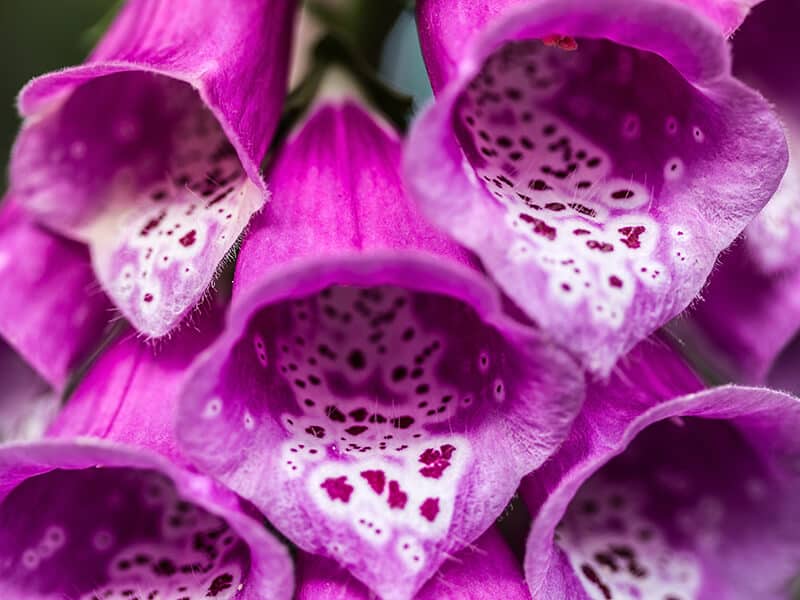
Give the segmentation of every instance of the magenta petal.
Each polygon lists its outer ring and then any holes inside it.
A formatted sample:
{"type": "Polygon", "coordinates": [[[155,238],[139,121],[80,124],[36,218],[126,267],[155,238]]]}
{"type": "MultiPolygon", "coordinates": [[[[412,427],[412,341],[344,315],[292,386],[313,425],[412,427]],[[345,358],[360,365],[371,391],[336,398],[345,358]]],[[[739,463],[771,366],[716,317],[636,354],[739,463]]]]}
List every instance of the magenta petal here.
{"type": "Polygon", "coordinates": [[[91,437],[148,449],[167,457],[175,464],[185,467],[191,466],[178,448],[174,433],[177,405],[177,396],[188,374],[187,370],[193,359],[207,347],[221,330],[221,308],[207,309],[199,321],[200,327],[188,328],[157,344],[148,343],[131,332],[122,335],[100,357],[82,380],[48,431],[48,436],[68,439],[91,437]]]}
{"type": "Polygon", "coordinates": [[[614,0],[544,0],[511,12],[485,29],[467,46],[457,74],[415,123],[405,149],[405,172],[411,191],[428,217],[478,254],[495,281],[553,338],[577,354],[588,369],[607,374],[619,355],[684,309],[699,292],[717,257],[761,209],[777,187],[786,165],[786,149],[781,127],[763,99],[731,77],[727,46],[719,31],[687,7],[653,0],[631,3],[614,0]]]}
{"type": "Polygon", "coordinates": [[[787,74],[787,63],[800,53],[800,43],[794,25],[800,17],[800,5],[793,0],[769,0],[756,8],[733,39],[734,72],[776,104],[777,110],[787,126],[790,145],[790,162],[779,189],[763,210],[747,228],[733,251],[723,256],[720,264],[714,271],[701,301],[691,312],[691,339],[695,344],[701,341],[712,351],[731,378],[739,381],[760,383],[765,381],[776,359],[800,328],[800,246],[797,242],[800,231],[800,79],[787,74]]]}
{"type": "Polygon", "coordinates": [[[20,202],[51,228],[89,245],[97,278],[123,314],[146,336],[162,336],[175,327],[202,298],[219,267],[251,217],[267,198],[258,167],[274,132],[282,107],[295,4],[293,0],[228,0],[212,4],[199,0],[137,0],[128,2],[86,64],[38,78],[21,91],[19,107],[26,120],[13,152],[10,180],[20,202]]]}
{"type": "Polygon", "coordinates": [[[554,458],[524,481],[521,489],[534,517],[526,552],[526,577],[534,598],[605,599],[665,598],[750,600],[787,598],[790,582],[800,567],[800,522],[797,517],[800,494],[797,460],[799,454],[800,400],[772,390],[730,386],[700,391],[692,373],[668,349],[643,343],[622,362],[607,384],[590,387],[584,407],[570,436],[554,458]]]}
{"type": "Polygon", "coordinates": [[[225,333],[196,364],[183,395],[178,422],[179,437],[191,459],[256,504],[282,532],[303,550],[333,558],[386,600],[411,597],[446,559],[485,532],[511,499],[521,477],[543,462],[562,441],[581,400],[581,376],[574,363],[545,345],[536,334],[504,315],[497,291],[470,265],[462,251],[426,225],[404,194],[399,176],[400,146],[397,137],[353,103],[322,105],[280,152],[269,179],[276,200],[257,217],[241,249],[234,297],[225,333]]]}
{"type": "Polygon", "coordinates": [[[70,372],[88,357],[99,342],[111,316],[111,307],[106,297],[96,286],[87,254],[81,246],[39,228],[12,199],[6,199],[0,209],[0,325],[0,335],[55,388],[62,388],[70,372]]]}
{"type": "Polygon", "coordinates": [[[213,598],[242,600],[291,599],[293,584],[292,565],[287,551],[231,492],[206,477],[189,473],[157,455],[143,450],[97,441],[66,442],[54,440],[32,444],[5,445],[0,450],[0,593],[7,600],[43,600],[51,598],[126,600],[137,598],[213,598]]]}
{"type": "MultiPolygon", "coordinates": [[[[483,600],[493,598],[507,600],[531,600],[519,565],[500,535],[493,527],[474,543],[444,563],[439,571],[415,596],[415,600],[483,600]]],[[[317,556],[302,553],[299,557],[297,600],[371,600],[373,596],[365,586],[353,578],[333,561],[317,556]]]]}
{"type": "Polygon", "coordinates": [[[40,376],[11,348],[0,340],[0,381],[2,385],[0,392],[0,444],[15,440],[34,439],[39,438],[60,407],[60,398],[40,376]]]}
{"type": "Polygon", "coordinates": [[[749,239],[745,236],[734,244],[730,251],[724,253],[700,299],[675,326],[676,332],[706,357],[722,375],[732,381],[759,384],[768,380],[769,375],[780,355],[800,330],[800,269],[793,268],[774,273],[766,272],[752,251],[749,239]]]}

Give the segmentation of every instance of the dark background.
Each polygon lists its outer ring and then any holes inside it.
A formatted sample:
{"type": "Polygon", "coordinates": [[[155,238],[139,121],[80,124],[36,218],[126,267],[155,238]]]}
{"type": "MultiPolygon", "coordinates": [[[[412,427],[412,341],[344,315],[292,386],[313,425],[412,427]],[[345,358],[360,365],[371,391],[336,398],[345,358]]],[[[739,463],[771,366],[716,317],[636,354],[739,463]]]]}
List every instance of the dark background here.
{"type": "Polygon", "coordinates": [[[18,90],[32,77],[50,70],[80,63],[93,45],[91,30],[116,3],[112,0],[0,0],[0,97],[0,163],[4,172],[0,184],[4,190],[7,176],[6,171],[9,151],[20,122],[16,112],[15,100],[18,90]]]}

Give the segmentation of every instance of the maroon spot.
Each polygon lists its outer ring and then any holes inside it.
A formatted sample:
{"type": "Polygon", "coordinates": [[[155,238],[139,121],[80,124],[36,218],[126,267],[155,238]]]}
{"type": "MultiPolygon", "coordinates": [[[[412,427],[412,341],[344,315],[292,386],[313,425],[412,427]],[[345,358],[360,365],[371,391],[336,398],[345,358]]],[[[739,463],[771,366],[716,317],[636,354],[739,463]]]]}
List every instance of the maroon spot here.
{"type": "Polygon", "coordinates": [[[604,598],[610,600],[612,596],[609,586],[605,584],[596,571],[589,565],[584,563],[581,567],[581,570],[585,577],[599,589],[603,594],[604,598]]]}
{"type": "Polygon", "coordinates": [[[333,421],[345,423],[346,417],[336,406],[332,405],[325,408],[325,415],[333,421]]]}
{"type": "Polygon", "coordinates": [[[646,227],[642,226],[626,226],[617,230],[626,238],[619,240],[631,249],[638,249],[641,245],[640,236],[646,231],[646,227]]]}
{"type": "Polygon", "coordinates": [[[376,494],[382,494],[385,487],[386,480],[385,473],[381,470],[367,470],[360,473],[361,477],[363,477],[376,494]]]}
{"type": "Polygon", "coordinates": [[[395,480],[391,480],[389,483],[389,491],[388,504],[391,509],[403,509],[406,505],[408,499],[408,495],[400,489],[399,483],[395,480]]]}
{"type": "Polygon", "coordinates": [[[324,489],[325,489],[331,500],[340,500],[344,503],[349,502],[350,496],[354,490],[353,486],[347,484],[347,476],[341,476],[336,478],[328,478],[319,486],[324,489]]]}
{"type": "Polygon", "coordinates": [[[449,444],[441,445],[439,450],[432,448],[427,448],[419,457],[419,462],[427,465],[419,470],[420,474],[428,478],[439,479],[443,473],[450,465],[449,459],[452,457],[455,447],[449,444]]]}
{"type": "Polygon", "coordinates": [[[235,189],[232,185],[221,192],[210,201],[206,204],[206,208],[210,208],[221,201],[235,189]]]}
{"type": "Polygon", "coordinates": [[[533,225],[533,232],[550,240],[555,240],[557,231],[555,228],[549,225],[543,220],[533,217],[525,213],[520,213],[519,217],[522,221],[533,225]]]}
{"type": "Polygon", "coordinates": [[[166,216],[166,211],[161,211],[158,215],[147,222],[144,226],[140,232],[140,236],[145,237],[154,229],[161,223],[166,216]]]}
{"type": "Polygon", "coordinates": [[[368,413],[366,409],[362,407],[354,410],[349,413],[349,416],[355,420],[356,422],[360,422],[364,421],[367,417],[368,413]]]}
{"type": "Polygon", "coordinates": [[[614,248],[612,244],[595,240],[588,240],[586,243],[587,247],[593,250],[598,250],[603,253],[612,252],[614,248]]]}
{"type": "Polygon", "coordinates": [[[618,288],[622,288],[623,286],[623,281],[618,277],[614,275],[613,275],[608,278],[609,284],[613,287],[618,288]]]}
{"type": "Polygon", "coordinates": [[[351,435],[355,436],[359,435],[368,429],[368,426],[359,425],[355,425],[345,429],[345,432],[351,435]]]}
{"type": "Polygon", "coordinates": [[[614,191],[611,195],[612,198],[618,200],[625,200],[629,199],[634,196],[634,192],[630,190],[624,189],[626,190],[620,190],[614,191]]]}
{"type": "Polygon", "coordinates": [[[440,509],[439,506],[439,498],[427,498],[420,506],[420,514],[429,521],[433,522],[438,514],[440,509]]]}
{"type": "Polygon", "coordinates": [[[414,423],[414,419],[410,416],[403,416],[399,417],[393,418],[390,421],[395,428],[402,429],[406,429],[410,427],[414,423]]]}
{"type": "Polygon", "coordinates": [[[209,597],[215,597],[220,593],[228,588],[232,587],[234,579],[232,575],[228,573],[224,573],[224,574],[217,576],[210,584],[207,595],[209,597]]]}
{"type": "Polygon", "coordinates": [[[179,239],[179,243],[184,247],[188,247],[192,245],[196,242],[196,230],[193,229],[187,233],[179,239]]]}
{"type": "Polygon", "coordinates": [[[313,425],[306,428],[305,432],[317,438],[323,438],[325,434],[325,429],[322,427],[317,425],[313,425]]]}
{"type": "Polygon", "coordinates": [[[574,230],[573,229],[573,234],[577,236],[580,235],[587,235],[591,233],[589,230],[579,228],[574,230]]]}
{"type": "Polygon", "coordinates": [[[152,294],[150,293],[146,293],[143,298],[145,302],[149,303],[153,301],[154,298],[152,294]]]}
{"type": "Polygon", "coordinates": [[[562,211],[566,209],[565,205],[559,202],[551,202],[546,204],[545,203],[545,208],[552,211],[558,212],[562,211]]]}
{"type": "Polygon", "coordinates": [[[594,218],[597,214],[595,210],[582,204],[578,203],[570,203],[569,206],[573,209],[580,214],[594,218]]]}

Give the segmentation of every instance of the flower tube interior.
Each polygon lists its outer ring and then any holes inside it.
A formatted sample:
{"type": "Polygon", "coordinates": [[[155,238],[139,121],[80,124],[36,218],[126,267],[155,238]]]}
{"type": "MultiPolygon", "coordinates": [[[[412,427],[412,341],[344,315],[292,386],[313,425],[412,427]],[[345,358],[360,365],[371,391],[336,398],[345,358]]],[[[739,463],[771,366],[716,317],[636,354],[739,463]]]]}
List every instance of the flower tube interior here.
{"type": "Polygon", "coordinates": [[[796,432],[800,415],[800,405],[795,397],[767,389],[724,386],[700,391],[700,383],[678,355],[662,343],[640,343],[607,383],[593,385],[570,437],[553,458],[524,481],[520,490],[534,517],[526,549],[526,577],[533,596],[601,600],[662,599],[666,600],[777,599],[788,597],[792,579],[800,570],[800,525],[796,519],[800,488],[796,465],[798,450],[796,432]]]}
{"type": "Polygon", "coordinates": [[[787,511],[785,493],[775,482],[769,468],[740,432],[728,422],[691,417],[677,418],[655,423],[639,434],[620,456],[613,459],[582,485],[555,532],[556,544],[565,555],[589,598],[600,600],[646,598],[677,600],[771,597],[759,595],[760,584],[750,581],[799,564],[797,548],[783,548],[775,532],[786,527],[782,535],[798,529],[792,513],[787,511]],[[738,596],[729,596],[735,589],[738,596]]]}
{"type": "MultiPolygon", "coordinates": [[[[459,543],[447,537],[461,526],[460,511],[473,510],[478,514],[502,509],[505,494],[487,493],[492,481],[518,478],[525,450],[513,416],[505,426],[503,411],[524,412],[507,406],[530,394],[532,382],[519,375],[530,370],[527,356],[479,318],[471,307],[451,297],[390,286],[370,287],[337,285],[308,296],[267,305],[255,314],[221,368],[214,390],[200,406],[186,441],[190,453],[217,472],[234,473],[234,489],[284,489],[274,510],[290,514],[271,518],[285,528],[287,519],[311,519],[315,525],[293,533],[299,544],[323,552],[350,566],[370,560],[371,547],[387,554],[380,557],[409,579],[436,566],[440,544],[459,543]],[[329,519],[338,525],[324,540],[316,532],[329,519]],[[482,507],[469,508],[484,493],[482,507]],[[290,508],[286,494],[298,495],[290,508]],[[501,463],[495,462],[501,447],[505,456],[501,463]],[[261,472],[262,481],[251,480],[254,472],[261,472]]],[[[547,417],[531,408],[529,427],[547,417]]],[[[536,441],[546,448],[548,434],[536,441]]]]}
{"type": "Polygon", "coordinates": [[[227,522],[179,495],[172,481],[157,471],[138,468],[110,467],[52,471],[26,479],[9,493],[0,504],[0,587],[6,598],[42,599],[67,596],[79,600],[193,600],[199,598],[234,599],[247,582],[251,559],[248,545],[227,522]]]}

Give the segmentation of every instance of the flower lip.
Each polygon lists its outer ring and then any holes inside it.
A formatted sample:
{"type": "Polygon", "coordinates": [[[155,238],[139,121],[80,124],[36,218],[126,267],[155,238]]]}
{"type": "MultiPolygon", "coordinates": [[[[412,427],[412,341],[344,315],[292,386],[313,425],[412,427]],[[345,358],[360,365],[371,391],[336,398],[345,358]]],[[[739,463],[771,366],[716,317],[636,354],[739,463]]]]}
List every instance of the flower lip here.
{"type": "MultiPolygon", "coordinates": [[[[532,593],[557,594],[571,585],[593,599],[618,577],[606,569],[621,558],[624,565],[630,555],[625,549],[616,559],[599,554],[599,566],[596,570],[584,553],[595,545],[599,535],[602,548],[621,548],[628,536],[611,522],[622,517],[634,532],[638,526],[648,530],[644,542],[658,541],[630,560],[645,560],[633,567],[632,573],[641,566],[656,587],[651,592],[667,593],[669,585],[679,585],[675,595],[702,598],[720,597],[735,578],[745,591],[742,598],[776,589],[791,578],[800,556],[797,546],[797,527],[785,514],[800,489],[790,461],[798,453],[791,433],[800,416],[797,399],[781,392],[730,385],[681,396],[653,406],[620,428],[606,433],[601,447],[579,450],[568,443],[560,451],[566,459],[552,470],[545,467],[522,482],[522,495],[537,512],[527,541],[525,573],[532,593]],[[632,468],[652,468],[650,485],[661,486],[666,501],[629,486],[620,475],[632,468]],[[609,517],[607,529],[597,524],[605,517],[595,511],[604,496],[616,511],[628,505],[632,513],[609,517]],[[781,540],[762,545],[765,524],[786,528],[781,540]],[[776,572],[768,583],[752,583],[747,580],[748,573],[758,573],[770,563],[776,572]],[[693,443],[708,462],[704,468],[685,458],[693,443]],[[697,474],[685,474],[668,462],[680,454],[685,465],[697,466],[697,474]],[[657,573],[652,570],[650,559],[660,551],[668,565],[657,573]],[[663,441],[671,439],[669,429],[678,433],[676,448],[664,451],[663,441]],[[756,568],[750,562],[757,549],[767,554],[756,568]],[[765,498],[785,494],[768,508],[764,506],[765,498]],[[714,437],[720,445],[712,450],[708,445],[714,437]],[[737,465],[714,464],[728,458],[737,465]],[[693,485],[708,486],[699,492],[691,491],[693,485]],[[734,565],[720,570],[719,560],[734,565]],[[738,544],[748,545],[737,558],[738,544]],[[676,510],[675,498],[685,505],[676,510]],[[741,571],[744,562],[753,569],[741,571]],[[734,531],[731,524],[738,523],[740,531],[734,531]],[[676,543],[680,553],[668,547],[676,543]],[[714,551],[721,556],[715,565],[714,551]],[[635,445],[636,454],[626,453],[635,445]],[[597,523],[585,525],[597,516],[597,523]]],[[[639,575],[635,575],[644,586],[648,583],[639,575]]]]}
{"type": "Polygon", "coordinates": [[[633,6],[623,0],[598,0],[589,4],[576,0],[546,0],[533,6],[512,8],[500,18],[492,22],[470,45],[468,55],[460,63],[458,79],[462,82],[471,80],[480,70],[485,59],[498,49],[498,40],[506,41],[525,38],[544,39],[556,34],[573,38],[608,39],[620,45],[651,52],[663,57],[689,81],[696,85],[703,85],[730,71],[730,57],[724,39],[711,21],[688,7],[666,0],[645,0],[633,6]]]}
{"type": "Polygon", "coordinates": [[[459,65],[458,73],[412,127],[404,155],[405,179],[427,217],[480,256],[488,272],[520,307],[592,371],[607,374],[617,358],[688,305],[702,286],[718,253],[731,242],[777,187],[786,159],[782,130],[762,98],[731,77],[729,52],[717,26],[686,6],[655,0],[629,5],[609,0],[597,3],[547,2],[511,10],[474,37],[459,65]],[[539,42],[556,34],[577,42],[577,51],[568,51],[539,42]],[[766,137],[780,152],[763,152],[766,137]],[[759,177],[745,167],[760,161],[759,177]],[[609,351],[596,353],[599,344],[609,351]]]}
{"type": "MultiPolygon", "coordinates": [[[[292,568],[287,549],[266,531],[253,512],[234,495],[206,477],[194,474],[177,467],[160,455],[123,445],[88,439],[78,439],[71,441],[46,440],[33,443],[8,444],[0,447],[0,470],[4,484],[0,493],[0,508],[17,487],[39,476],[47,477],[51,473],[63,478],[70,472],[82,473],[81,477],[100,478],[119,473],[123,482],[138,474],[146,479],[168,480],[180,498],[187,501],[176,509],[192,511],[200,521],[203,514],[217,525],[222,521],[226,522],[247,546],[247,551],[240,549],[237,554],[249,557],[249,568],[244,585],[235,597],[242,600],[262,598],[290,598],[293,585],[292,568]]],[[[19,554],[17,567],[34,569],[40,562],[45,563],[66,542],[64,527],[51,527],[58,530],[60,545],[46,548],[44,543],[30,549],[14,548],[19,554]]],[[[114,543],[113,531],[101,531],[103,523],[97,522],[99,536],[92,537],[90,530],[77,532],[85,535],[85,541],[102,554],[114,543]]],[[[229,594],[236,590],[228,590],[229,577],[225,575],[217,581],[207,583],[229,594]]],[[[165,563],[165,570],[156,575],[171,577],[171,564],[165,563]]],[[[130,581],[134,586],[146,585],[146,578],[130,581]]],[[[3,576],[7,586],[14,577],[12,568],[11,576],[3,576]]],[[[177,530],[164,540],[175,539],[177,530]]],[[[125,577],[119,576],[119,584],[124,583],[125,577]]],[[[74,532],[67,532],[70,538],[74,532]]]]}
{"type": "Polygon", "coordinates": [[[333,285],[372,286],[391,285],[412,291],[434,293],[452,297],[472,307],[485,322],[507,334],[528,337],[533,333],[530,327],[523,325],[505,314],[498,290],[476,271],[462,264],[416,250],[393,251],[375,250],[368,253],[343,253],[337,256],[303,258],[274,269],[257,283],[250,283],[245,292],[234,298],[228,317],[225,337],[240,337],[252,315],[261,307],[284,300],[313,294],[333,285]]]}

